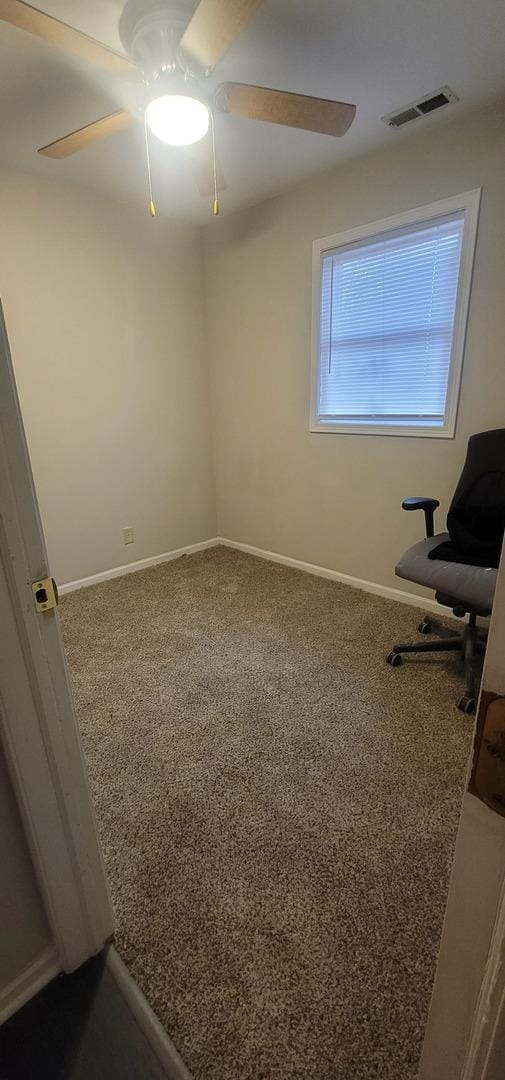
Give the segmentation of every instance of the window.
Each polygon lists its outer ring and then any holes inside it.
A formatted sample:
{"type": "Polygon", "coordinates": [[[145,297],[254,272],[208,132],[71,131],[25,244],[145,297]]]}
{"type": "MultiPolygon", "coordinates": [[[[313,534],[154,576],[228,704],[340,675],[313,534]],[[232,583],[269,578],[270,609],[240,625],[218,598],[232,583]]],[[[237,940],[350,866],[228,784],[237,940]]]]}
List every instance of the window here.
{"type": "Polygon", "coordinates": [[[315,243],[311,431],[378,433],[453,437],[455,426],[480,193],[474,191],[315,243]]]}

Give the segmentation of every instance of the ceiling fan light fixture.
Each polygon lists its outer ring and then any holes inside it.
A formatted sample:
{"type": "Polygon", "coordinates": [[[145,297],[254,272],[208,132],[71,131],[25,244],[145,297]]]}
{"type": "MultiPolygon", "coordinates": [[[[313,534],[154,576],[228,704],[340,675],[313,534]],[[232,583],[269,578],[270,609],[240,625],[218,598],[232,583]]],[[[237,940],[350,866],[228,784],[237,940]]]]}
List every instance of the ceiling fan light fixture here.
{"type": "Polygon", "coordinates": [[[175,146],[186,146],[197,142],[207,134],[209,126],[209,111],[206,105],[196,98],[190,96],[175,94],[170,94],[157,97],[148,104],[146,110],[146,119],[151,132],[164,143],[175,146]]]}

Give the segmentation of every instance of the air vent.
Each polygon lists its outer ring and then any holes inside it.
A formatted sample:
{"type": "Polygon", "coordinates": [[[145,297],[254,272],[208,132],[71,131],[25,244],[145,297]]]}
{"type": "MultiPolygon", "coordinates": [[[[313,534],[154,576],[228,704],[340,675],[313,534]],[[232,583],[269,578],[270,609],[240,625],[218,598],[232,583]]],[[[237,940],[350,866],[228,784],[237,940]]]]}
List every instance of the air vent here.
{"type": "Polygon", "coordinates": [[[459,100],[457,96],[447,85],[440,89],[425,96],[421,99],[407,105],[400,110],[397,110],[381,118],[387,125],[397,128],[420,117],[459,100]]]}
{"type": "Polygon", "coordinates": [[[398,127],[415,119],[420,115],[417,109],[412,106],[404,111],[396,114],[387,119],[387,123],[391,126],[398,127]]]}

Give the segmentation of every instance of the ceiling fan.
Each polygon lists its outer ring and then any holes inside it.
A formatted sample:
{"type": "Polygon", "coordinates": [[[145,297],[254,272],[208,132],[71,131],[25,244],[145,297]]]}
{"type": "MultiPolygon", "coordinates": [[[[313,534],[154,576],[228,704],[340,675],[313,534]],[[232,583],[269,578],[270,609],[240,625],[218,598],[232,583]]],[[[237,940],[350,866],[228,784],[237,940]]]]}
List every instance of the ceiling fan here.
{"type": "MultiPolygon", "coordinates": [[[[260,6],[263,0],[201,0],[195,10],[191,0],[128,0],[119,20],[119,33],[126,55],[120,54],[22,0],[0,0],[0,19],[94,63],[121,78],[138,77],[141,87],[138,115],[120,109],[38,149],[40,154],[55,159],[67,157],[100,139],[125,129],[139,119],[144,119],[149,172],[149,133],[171,146],[192,147],[208,144],[204,136],[211,135],[213,182],[210,186],[210,157],[192,157],[198,169],[197,182],[202,194],[214,193],[214,214],[219,212],[218,191],[226,186],[216,167],[213,115],[215,111],[335,136],[343,136],[354,119],[356,107],[351,104],[262,87],[232,82],[221,83],[210,95],[205,84],[215,67],[260,6]]],[[[150,209],[154,217],[155,209],[150,190],[150,209]]]]}

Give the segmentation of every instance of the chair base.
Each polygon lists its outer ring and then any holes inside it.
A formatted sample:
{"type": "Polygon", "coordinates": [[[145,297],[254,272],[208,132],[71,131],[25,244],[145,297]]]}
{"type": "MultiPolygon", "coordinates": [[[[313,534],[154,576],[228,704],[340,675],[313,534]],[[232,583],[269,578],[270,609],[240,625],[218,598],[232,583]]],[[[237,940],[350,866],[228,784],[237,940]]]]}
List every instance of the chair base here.
{"type": "MultiPolygon", "coordinates": [[[[402,654],[439,652],[444,651],[456,651],[460,653],[464,662],[465,670],[465,691],[458,703],[458,708],[465,713],[471,713],[475,712],[477,688],[476,661],[477,655],[485,653],[487,634],[476,626],[476,614],[470,613],[469,620],[461,634],[410,644],[395,644],[387,657],[387,662],[392,666],[398,666],[402,661],[402,654]]],[[[418,626],[419,633],[427,634],[432,632],[433,625],[431,620],[426,616],[418,626]]]]}

